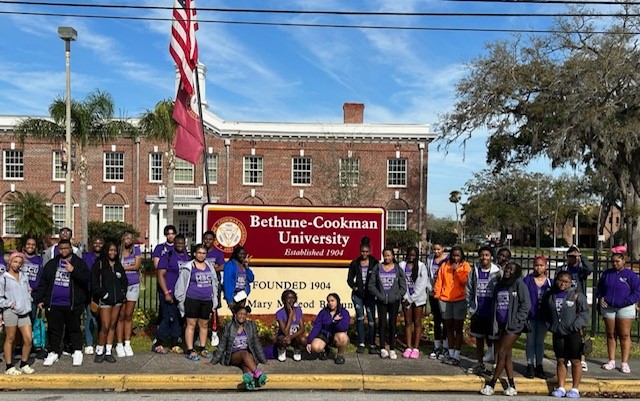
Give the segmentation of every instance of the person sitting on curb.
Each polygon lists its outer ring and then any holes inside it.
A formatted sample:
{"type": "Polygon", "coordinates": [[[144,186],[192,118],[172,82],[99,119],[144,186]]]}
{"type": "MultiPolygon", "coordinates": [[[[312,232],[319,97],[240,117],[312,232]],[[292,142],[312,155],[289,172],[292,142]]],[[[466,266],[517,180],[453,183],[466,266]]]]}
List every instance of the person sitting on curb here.
{"type": "Polygon", "coordinates": [[[227,323],[224,331],[220,339],[219,345],[211,361],[212,365],[220,363],[226,366],[230,365],[239,367],[243,372],[242,380],[244,385],[247,390],[252,390],[256,387],[264,386],[267,381],[267,375],[261,370],[257,368],[259,363],[270,365],[273,363],[267,361],[262,346],[259,339],[257,327],[253,321],[247,320],[247,316],[251,309],[247,307],[239,304],[234,307],[232,320],[227,323]]]}
{"type": "Polygon", "coordinates": [[[350,322],[350,316],[348,310],[342,307],[338,294],[334,293],[330,293],[327,297],[327,306],[320,311],[316,317],[311,331],[307,340],[306,352],[320,354],[320,359],[327,360],[327,348],[333,345],[338,349],[335,364],[345,364],[344,353],[349,342],[349,338],[347,332],[350,322]]]}
{"type": "Polygon", "coordinates": [[[278,324],[278,332],[276,336],[276,342],[278,349],[278,353],[277,357],[280,362],[286,361],[286,349],[290,346],[294,347],[293,357],[294,361],[301,361],[301,351],[307,341],[306,333],[302,322],[303,314],[301,307],[294,305],[298,302],[297,294],[292,290],[286,290],[281,294],[281,299],[284,306],[275,313],[276,320],[278,324]]]}

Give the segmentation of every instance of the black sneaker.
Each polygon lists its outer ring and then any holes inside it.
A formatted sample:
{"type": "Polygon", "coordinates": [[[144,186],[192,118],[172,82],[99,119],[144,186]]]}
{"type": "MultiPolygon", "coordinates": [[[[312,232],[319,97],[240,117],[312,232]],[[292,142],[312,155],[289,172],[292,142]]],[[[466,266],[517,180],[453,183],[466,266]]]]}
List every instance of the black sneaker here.
{"type": "Polygon", "coordinates": [[[541,379],[546,380],[547,378],[547,376],[542,365],[537,365],[535,368],[534,372],[534,376],[541,379]]]}
{"type": "Polygon", "coordinates": [[[368,351],[370,351],[367,353],[374,355],[379,355],[379,351],[377,347],[373,346],[371,346],[368,351]]]}
{"type": "Polygon", "coordinates": [[[356,353],[361,354],[363,354],[364,353],[366,348],[365,348],[364,344],[362,344],[357,347],[356,353]]]}
{"type": "Polygon", "coordinates": [[[107,355],[105,355],[104,360],[109,363],[114,363],[116,362],[116,358],[113,355],[109,354],[107,355]]]}
{"type": "Polygon", "coordinates": [[[103,362],[105,358],[104,354],[95,354],[94,358],[94,362],[97,363],[101,363],[103,362]]]}
{"type": "Polygon", "coordinates": [[[322,351],[319,355],[319,359],[322,360],[326,360],[328,359],[328,355],[326,351],[322,351]]]}
{"type": "Polygon", "coordinates": [[[345,359],[343,355],[337,355],[335,360],[335,364],[339,364],[340,365],[345,363],[345,359]]]}
{"type": "Polygon", "coordinates": [[[524,374],[524,377],[531,379],[534,378],[534,367],[532,364],[528,364],[526,368],[526,370],[524,374]]]}

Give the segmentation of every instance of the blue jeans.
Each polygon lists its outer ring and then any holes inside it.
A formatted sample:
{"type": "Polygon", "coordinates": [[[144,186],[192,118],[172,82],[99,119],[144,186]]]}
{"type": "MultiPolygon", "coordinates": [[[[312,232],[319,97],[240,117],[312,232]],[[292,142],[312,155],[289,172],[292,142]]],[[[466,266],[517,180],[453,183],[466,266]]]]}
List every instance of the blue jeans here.
{"type": "Polygon", "coordinates": [[[94,332],[98,326],[97,320],[95,318],[92,313],[89,305],[86,306],[85,317],[84,327],[85,333],[85,346],[93,346],[94,338],[94,332]]]}
{"type": "Polygon", "coordinates": [[[371,347],[375,345],[375,305],[373,301],[369,299],[365,300],[354,294],[352,294],[352,300],[354,304],[356,315],[356,325],[359,343],[360,344],[365,344],[365,332],[364,317],[366,312],[369,339],[371,347]]]}
{"type": "Polygon", "coordinates": [[[527,333],[526,344],[526,356],[527,364],[532,365],[534,364],[534,356],[536,365],[542,365],[545,346],[545,338],[547,331],[547,327],[545,321],[534,319],[529,320],[531,332],[527,333]]]}
{"type": "Polygon", "coordinates": [[[169,303],[165,300],[164,296],[160,296],[159,301],[160,312],[161,320],[157,329],[156,337],[160,345],[167,345],[166,340],[173,338],[177,339],[181,334],[181,327],[179,313],[177,306],[177,302],[174,298],[173,303],[169,303]]]}

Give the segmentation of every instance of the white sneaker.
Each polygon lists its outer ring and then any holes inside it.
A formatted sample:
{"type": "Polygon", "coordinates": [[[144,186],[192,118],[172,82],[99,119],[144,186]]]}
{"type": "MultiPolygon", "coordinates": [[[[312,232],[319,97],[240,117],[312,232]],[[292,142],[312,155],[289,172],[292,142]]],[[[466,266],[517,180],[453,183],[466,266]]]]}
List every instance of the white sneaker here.
{"type": "Polygon", "coordinates": [[[72,365],[75,366],[81,366],[83,361],[83,355],[81,351],[79,350],[77,350],[73,353],[72,358],[72,365]]]}
{"type": "Polygon", "coordinates": [[[483,357],[483,362],[493,362],[494,360],[494,354],[492,346],[487,349],[487,351],[483,357]]]}
{"type": "Polygon", "coordinates": [[[93,355],[94,353],[94,347],[90,346],[86,346],[84,349],[84,354],[89,355],[93,355]]]}
{"type": "Polygon", "coordinates": [[[296,350],[294,350],[293,359],[295,361],[301,361],[302,357],[300,352],[296,350]]]}
{"type": "Polygon", "coordinates": [[[284,349],[278,348],[278,354],[277,359],[281,362],[285,362],[286,358],[286,349],[284,349]]]}
{"type": "Polygon", "coordinates": [[[130,345],[131,344],[125,344],[124,347],[124,352],[126,357],[130,357],[134,355],[133,351],[130,345]]]}
{"type": "Polygon", "coordinates": [[[59,356],[57,353],[53,352],[49,352],[47,356],[43,362],[43,366],[51,366],[56,362],[58,361],[59,357],[59,356]]]}
{"type": "Polygon", "coordinates": [[[219,345],[219,337],[216,331],[212,331],[211,338],[211,345],[215,347],[219,345]]]}
{"type": "Polygon", "coordinates": [[[389,351],[384,348],[383,347],[380,351],[380,357],[384,359],[384,358],[388,358],[390,354],[389,351]]]}
{"type": "Polygon", "coordinates": [[[117,344],[115,348],[116,354],[118,358],[124,358],[126,355],[125,350],[122,344],[117,344]]]}
{"type": "Polygon", "coordinates": [[[398,359],[397,358],[397,355],[395,350],[390,350],[389,353],[389,359],[394,360],[398,359]]]}
{"type": "Polygon", "coordinates": [[[503,392],[504,395],[509,396],[513,396],[517,395],[517,391],[514,387],[508,386],[503,392]]]}
{"type": "Polygon", "coordinates": [[[493,387],[487,384],[481,389],[480,393],[483,395],[489,396],[493,395],[495,391],[493,387]]]}

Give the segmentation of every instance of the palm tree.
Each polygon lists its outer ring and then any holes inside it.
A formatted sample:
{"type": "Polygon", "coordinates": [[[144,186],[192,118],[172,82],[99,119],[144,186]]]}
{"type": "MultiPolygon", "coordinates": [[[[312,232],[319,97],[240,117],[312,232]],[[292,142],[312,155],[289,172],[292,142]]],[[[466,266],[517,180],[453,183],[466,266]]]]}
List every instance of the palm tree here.
{"type": "Polygon", "coordinates": [[[458,234],[458,240],[460,243],[461,233],[458,210],[458,203],[460,202],[461,198],[461,192],[456,190],[450,192],[450,196],[449,201],[453,203],[454,203],[455,207],[456,218],[456,222],[458,234]]]}
{"type": "Polygon", "coordinates": [[[46,234],[51,234],[53,227],[52,212],[51,208],[47,205],[48,200],[46,196],[39,192],[27,192],[23,193],[18,193],[12,194],[9,198],[9,203],[12,205],[10,218],[14,218],[16,231],[20,233],[24,236],[32,236],[39,242],[42,237],[46,234]]]}
{"type": "MultiPolygon", "coordinates": [[[[79,150],[79,158],[76,168],[80,183],[80,203],[82,242],[87,245],[88,239],[88,209],[87,190],[88,166],[86,152],[88,147],[103,143],[107,140],[117,136],[134,135],[136,131],[135,127],[124,119],[114,119],[114,102],[111,94],[99,90],[95,90],[87,95],[83,101],[71,100],[71,111],[72,141],[79,150]]],[[[32,118],[24,119],[15,129],[22,144],[28,135],[56,142],[65,142],[66,104],[64,96],[58,96],[49,107],[50,120],[32,118]]]]}
{"type": "Polygon", "coordinates": [[[166,182],[167,216],[167,224],[173,224],[174,194],[174,176],[176,159],[175,156],[175,150],[173,144],[177,125],[172,117],[174,104],[172,100],[167,99],[161,101],[156,104],[154,110],[147,110],[141,115],[140,126],[141,133],[149,138],[162,142],[165,142],[168,148],[167,173],[165,178],[166,182]]]}

